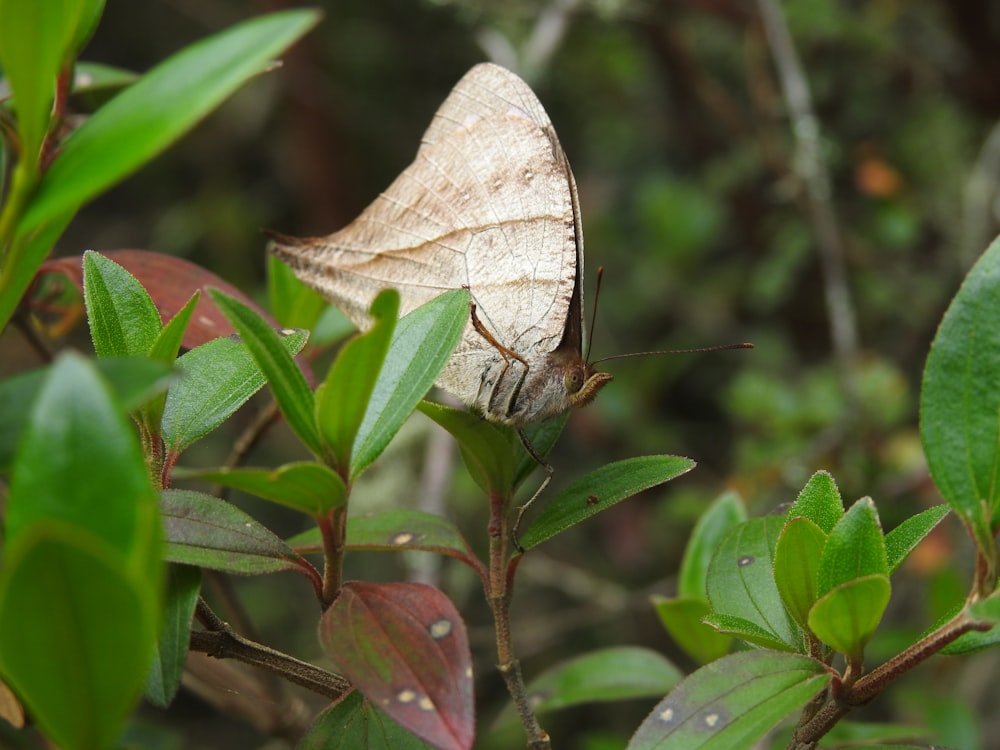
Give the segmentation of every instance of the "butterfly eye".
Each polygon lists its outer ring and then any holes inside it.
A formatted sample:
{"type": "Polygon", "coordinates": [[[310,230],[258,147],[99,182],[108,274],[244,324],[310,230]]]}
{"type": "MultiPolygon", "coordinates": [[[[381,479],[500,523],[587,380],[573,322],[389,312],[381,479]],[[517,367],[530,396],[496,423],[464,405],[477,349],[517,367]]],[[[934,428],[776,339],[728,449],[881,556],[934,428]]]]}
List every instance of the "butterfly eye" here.
{"type": "Polygon", "coordinates": [[[564,376],[564,385],[568,393],[576,393],[581,389],[584,379],[584,374],[582,368],[576,367],[567,371],[564,376]]]}

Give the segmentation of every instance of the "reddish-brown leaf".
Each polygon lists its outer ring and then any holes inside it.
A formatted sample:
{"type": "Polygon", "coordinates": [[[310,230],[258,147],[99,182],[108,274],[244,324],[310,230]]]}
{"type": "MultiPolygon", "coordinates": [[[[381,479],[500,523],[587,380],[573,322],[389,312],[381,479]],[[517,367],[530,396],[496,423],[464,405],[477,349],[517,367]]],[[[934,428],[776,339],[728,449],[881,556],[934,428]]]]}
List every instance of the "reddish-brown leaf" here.
{"type": "Polygon", "coordinates": [[[421,739],[443,750],[463,750],[471,747],[474,737],[474,716],[471,656],[464,624],[452,603],[440,590],[424,584],[351,582],[346,584],[337,599],[322,617],[320,628],[321,639],[328,653],[356,688],[396,722],[421,739]]]}
{"type": "MultiPolygon", "coordinates": [[[[163,320],[168,321],[184,306],[197,289],[203,292],[185,333],[182,345],[185,349],[193,348],[212,339],[236,333],[233,328],[205,291],[209,286],[218,289],[250,306],[274,327],[280,327],[266,312],[235,287],[215,274],[186,259],[150,251],[126,249],[101,253],[118,263],[135,276],[149,293],[163,320]]],[[[51,275],[65,276],[82,293],[82,265],[80,256],[72,256],[47,260],[37,273],[28,297],[31,312],[47,319],[49,329],[55,334],[65,331],[84,315],[82,296],[77,296],[75,303],[64,296],[65,287],[51,275]]]]}

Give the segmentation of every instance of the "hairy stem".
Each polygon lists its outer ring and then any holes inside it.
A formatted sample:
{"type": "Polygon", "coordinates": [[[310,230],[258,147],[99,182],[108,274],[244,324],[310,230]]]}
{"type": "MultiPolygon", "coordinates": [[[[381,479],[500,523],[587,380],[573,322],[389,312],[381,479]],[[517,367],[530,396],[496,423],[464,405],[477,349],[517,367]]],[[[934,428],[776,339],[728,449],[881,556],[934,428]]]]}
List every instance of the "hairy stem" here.
{"type": "Polygon", "coordinates": [[[507,564],[509,530],[509,498],[491,493],[490,502],[489,543],[489,568],[487,598],[493,614],[498,656],[498,669],[504,680],[525,730],[530,750],[547,750],[551,747],[550,738],[541,726],[531,707],[518,661],[514,655],[510,622],[510,606],[512,591],[512,576],[507,564]]]}

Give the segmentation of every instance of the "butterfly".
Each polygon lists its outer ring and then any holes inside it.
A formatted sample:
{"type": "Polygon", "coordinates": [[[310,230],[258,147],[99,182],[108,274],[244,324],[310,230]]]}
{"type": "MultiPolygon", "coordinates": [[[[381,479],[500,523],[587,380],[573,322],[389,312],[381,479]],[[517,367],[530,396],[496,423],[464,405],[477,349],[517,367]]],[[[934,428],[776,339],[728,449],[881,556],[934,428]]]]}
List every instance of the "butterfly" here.
{"type": "Polygon", "coordinates": [[[270,251],[291,267],[298,277],[333,303],[363,330],[370,325],[368,307],[382,289],[393,288],[399,291],[401,316],[450,289],[469,289],[471,315],[458,345],[436,383],[489,420],[516,427],[524,440],[522,427],[589,403],[613,376],[593,369],[582,357],[583,321],[583,236],[575,178],[548,115],[529,86],[518,75],[488,62],[471,68],[451,91],[424,134],[414,162],[348,226],[326,237],[296,238],[270,232],[270,251]]]}

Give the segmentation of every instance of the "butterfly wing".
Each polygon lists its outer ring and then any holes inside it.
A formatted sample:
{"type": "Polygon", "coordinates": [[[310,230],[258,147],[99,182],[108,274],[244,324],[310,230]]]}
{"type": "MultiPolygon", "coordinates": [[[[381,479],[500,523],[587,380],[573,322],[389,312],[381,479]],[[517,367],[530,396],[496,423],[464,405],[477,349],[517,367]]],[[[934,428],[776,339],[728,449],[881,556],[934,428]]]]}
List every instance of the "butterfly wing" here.
{"type": "MultiPolygon", "coordinates": [[[[514,74],[490,64],[473,67],[454,88],[426,132],[415,160],[351,225],[328,237],[302,240],[280,237],[271,249],[294,268],[301,278],[331,300],[362,328],[368,324],[367,309],[379,290],[390,287],[400,290],[402,315],[448,290],[467,286],[477,305],[479,318],[499,342],[530,361],[555,349],[562,341],[577,274],[579,231],[572,174],[546,114],[530,88],[514,74]]],[[[468,324],[458,349],[437,382],[467,403],[478,402],[483,374],[500,356],[496,349],[468,324]]]]}

